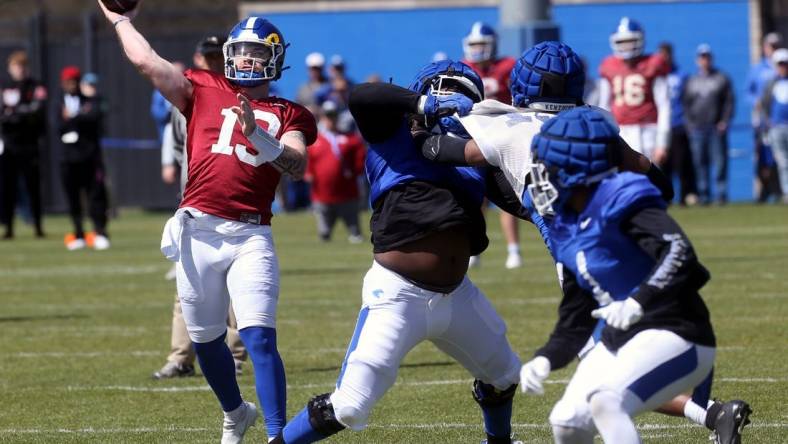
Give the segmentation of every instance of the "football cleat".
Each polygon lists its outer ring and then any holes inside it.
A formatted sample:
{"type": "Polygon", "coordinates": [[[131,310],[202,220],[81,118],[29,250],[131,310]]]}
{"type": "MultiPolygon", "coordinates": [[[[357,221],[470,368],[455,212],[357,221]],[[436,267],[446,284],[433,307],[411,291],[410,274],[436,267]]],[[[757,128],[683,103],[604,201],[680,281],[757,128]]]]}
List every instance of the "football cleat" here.
{"type": "Polygon", "coordinates": [[[507,257],[505,264],[505,268],[508,269],[513,269],[518,268],[522,266],[522,259],[520,254],[513,254],[509,253],[507,257]]]}
{"type": "Polygon", "coordinates": [[[174,362],[167,362],[161,369],[153,373],[152,378],[157,380],[181,377],[189,377],[195,375],[195,369],[193,365],[185,364],[181,364],[174,362]]]}
{"type": "Polygon", "coordinates": [[[81,238],[74,238],[66,243],[66,247],[68,251],[74,251],[84,249],[87,245],[85,240],[81,238]]]}
{"type": "Polygon", "coordinates": [[[106,250],[110,248],[110,241],[106,236],[97,234],[94,238],[93,243],[93,248],[100,251],[102,250],[106,250]]]}
{"type": "MultiPolygon", "coordinates": [[[[511,444],[523,444],[523,441],[519,440],[514,440],[512,437],[511,444]]],[[[488,440],[485,439],[480,442],[480,444],[488,444],[488,440]]]]}
{"type": "Polygon", "coordinates": [[[242,443],[245,434],[249,427],[253,426],[258,416],[256,406],[252,403],[244,401],[239,408],[244,409],[238,415],[237,419],[232,419],[225,411],[221,444],[238,444],[242,443]]]}
{"type": "Polygon", "coordinates": [[[745,426],[750,424],[749,415],[753,412],[749,404],[741,400],[733,400],[724,403],[716,416],[714,423],[714,429],[709,439],[716,444],[741,444],[741,435],[745,426]]]}

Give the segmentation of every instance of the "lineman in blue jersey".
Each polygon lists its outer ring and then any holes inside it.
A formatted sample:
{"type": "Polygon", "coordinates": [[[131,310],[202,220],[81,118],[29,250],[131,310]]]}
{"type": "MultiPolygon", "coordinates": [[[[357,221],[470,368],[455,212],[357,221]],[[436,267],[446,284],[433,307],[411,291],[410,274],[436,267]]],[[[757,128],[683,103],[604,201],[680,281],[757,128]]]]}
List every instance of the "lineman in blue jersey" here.
{"type": "Polygon", "coordinates": [[[506,325],[483,294],[466,276],[469,256],[484,251],[488,243],[481,208],[484,192],[484,177],[475,169],[432,164],[417,151],[412,131],[422,134],[434,126],[450,132],[460,126],[450,115],[458,111],[467,112],[474,103],[482,99],[482,80],[467,66],[458,62],[440,61],[429,65],[418,74],[410,90],[389,84],[361,84],[351,91],[349,108],[369,146],[366,167],[371,189],[372,218],[371,223],[374,263],[364,278],[361,311],[334,392],[314,397],[273,442],[291,444],[309,443],[323,439],[344,429],[363,430],[374,405],[394,383],[400,363],[406,354],[421,341],[428,340],[460,363],[474,376],[473,395],[481,407],[488,444],[512,444],[511,431],[512,402],[521,364],[506,338],[506,325]]]}
{"type": "Polygon", "coordinates": [[[523,382],[526,391],[540,393],[542,381],[550,371],[566,366],[580,350],[600,318],[606,322],[601,340],[580,363],[561,400],[550,415],[557,443],[592,443],[597,429],[605,442],[620,444],[640,443],[640,439],[631,417],[652,410],[682,393],[694,389],[694,401],[702,406],[708,401],[715,350],[715,340],[707,308],[697,291],[709,280],[709,273],[699,262],[687,237],[665,210],[666,205],[659,191],[643,175],[627,172],[618,173],[612,158],[616,157],[618,130],[600,113],[590,108],[577,108],[563,112],[545,124],[532,143],[535,164],[529,194],[541,214],[554,213],[549,229],[551,249],[556,260],[562,265],[564,297],[559,310],[559,320],[548,342],[536,352],[536,357],[524,367],[523,382]]]}
{"type": "MultiPolygon", "coordinates": [[[[502,194],[495,203],[508,202],[507,211],[534,223],[549,248],[549,215],[544,216],[538,213],[530,195],[526,191],[531,179],[531,142],[544,123],[559,111],[582,105],[584,74],[579,57],[566,45],[555,42],[544,42],[528,50],[519,58],[511,75],[511,91],[514,107],[488,99],[475,105],[471,113],[459,119],[464,126],[455,133],[467,132],[473,140],[461,140],[444,136],[432,136],[424,140],[421,148],[426,158],[437,162],[458,165],[490,165],[487,195],[502,194]],[[519,213],[511,206],[523,205],[519,213]]],[[[689,396],[681,395],[658,410],[675,416],[683,416],[712,430],[716,441],[725,444],[735,442],[746,420],[747,403],[738,400],[697,405],[689,396]]],[[[645,157],[634,151],[619,137],[614,144],[613,161],[620,170],[639,172],[647,175],[648,179],[661,190],[662,197],[668,202],[673,196],[673,190],[669,180],[645,157]]],[[[596,337],[604,325],[599,322],[596,337]]],[[[610,119],[611,126],[616,124],[610,119]]]]}

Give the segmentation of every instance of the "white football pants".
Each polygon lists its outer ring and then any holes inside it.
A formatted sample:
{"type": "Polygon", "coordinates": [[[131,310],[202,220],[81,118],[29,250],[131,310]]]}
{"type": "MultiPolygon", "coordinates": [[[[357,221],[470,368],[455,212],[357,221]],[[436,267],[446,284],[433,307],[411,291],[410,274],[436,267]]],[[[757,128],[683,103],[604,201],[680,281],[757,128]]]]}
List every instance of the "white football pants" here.
{"type": "Polygon", "coordinates": [[[638,333],[615,353],[610,352],[600,341],[580,362],[561,399],[554,407],[550,416],[550,423],[554,426],[583,429],[592,432],[596,430],[589,404],[590,396],[602,391],[613,391],[623,400],[623,409],[631,418],[640,413],[654,410],[679,394],[691,391],[705,380],[712,370],[716,349],[688,342],[674,333],[665,330],[649,329],[638,333]]]}
{"type": "Polygon", "coordinates": [[[521,362],[506,339],[506,325],[480,290],[466,276],[458,288],[447,294],[422,289],[375,262],[364,277],[361,312],[341,370],[336,389],[330,398],[337,418],[342,424],[354,430],[364,429],[373,406],[395,382],[398,369],[405,355],[420,342],[428,340],[461,364],[477,379],[503,390],[518,382],[521,362]]]}
{"type": "Polygon", "coordinates": [[[162,250],[168,258],[176,260],[176,272],[177,290],[189,336],[193,342],[202,343],[209,342],[219,337],[226,331],[228,310],[230,299],[237,321],[238,330],[254,326],[275,328],[275,321],[279,289],[279,269],[270,226],[250,224],[212,216],[193,209],[180,209],[165,227],[162,243],[162,250]]]}
{"type": "Polygon", "coordinates": [[[620,135],[632,149],[644,155],[652,161],[656,150],[658,129],[657,124],[643,124],[641,125],[620,125],[620,135]]]}

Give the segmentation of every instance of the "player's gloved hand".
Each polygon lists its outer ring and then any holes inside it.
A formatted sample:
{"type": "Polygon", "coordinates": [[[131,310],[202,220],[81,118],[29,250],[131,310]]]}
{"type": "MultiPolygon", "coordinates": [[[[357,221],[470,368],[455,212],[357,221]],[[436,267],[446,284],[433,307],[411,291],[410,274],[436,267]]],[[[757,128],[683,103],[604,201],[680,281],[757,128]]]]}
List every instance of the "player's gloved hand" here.
{"type": "Polygon", "coordinates": [[[435,121],[441,117],[449,116],[456,113],[460,116],[465,116],[469,114],[473,106],[473,101],[469,98],[459,93],[449,94],[451,95],[436,96],[429,93],[425,96],[423,104],[423,113],[428,120],[435,121]]]}
{"type": "Polygon", "coordinates": [[[626,330],[641,319],[643,315],[643,310],[641,305],[634,299],[630,297],[622,301],[616,301],[595,310],[591,314],[593,318],[602,319],[610,326],[620,330],[626,330]]]}
{"type": "Polygon", "coordinates": [[[538,356],[533,359],[522,366],[520,373],[520,386],[523,393],[529,393],[539,395],[543,395],[544,393],[543,382],[549,374],[551,369],[551,365],[548,359],[543,356],[538,356]]]}

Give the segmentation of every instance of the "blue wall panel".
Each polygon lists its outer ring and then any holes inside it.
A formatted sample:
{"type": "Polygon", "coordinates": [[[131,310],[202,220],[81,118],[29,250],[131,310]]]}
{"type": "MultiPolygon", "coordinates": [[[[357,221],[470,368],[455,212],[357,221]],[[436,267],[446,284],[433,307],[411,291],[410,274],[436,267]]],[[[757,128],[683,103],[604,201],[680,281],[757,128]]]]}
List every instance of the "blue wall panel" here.
{"type": "MultiPolygon", "coordinates": [[[[560,25],[562,38],[588,60],[591,72],[595,77],[598,63],[610,53],[608,37],[620,17],[626,15],[640,21],[646,29],[647,49],[652,52],[660,41],[667,40],[674,44],[677,62],[685,71],[694,72],[694,49],[700,42],[710,43],[715,53],[717,65],[733,78],[737,100],[735,124],[730,137],[731,154],[729,195],[732,200],[750,199],[752,195],[752,142],[749,127],[749,107],[744,94],[744,85],[749,64],[748,6],[746,0],[636,3],[632,4],[557,5],[553,9],[553,18],[560,25]]],[[[309,52],[320,51],[328,57],[332,54],[341,54],[347,62],[349,75],[359,82],[373,72],[402,85],[407,84],[418,69],[430,60],[435,51],[443,51],[456,60],[462,56],[461,40],[475,20],[480,20],[495,24],[499,21],[497,8],[426,9],[389,11],[351,11],[316,13],[279,13],[265,15],[280,28],[291,45],[287,53],[287,64],[293,66],[276,85],[284,97],[293,97],[298,85],[306,80],[304,58],[309,52]]]]}

